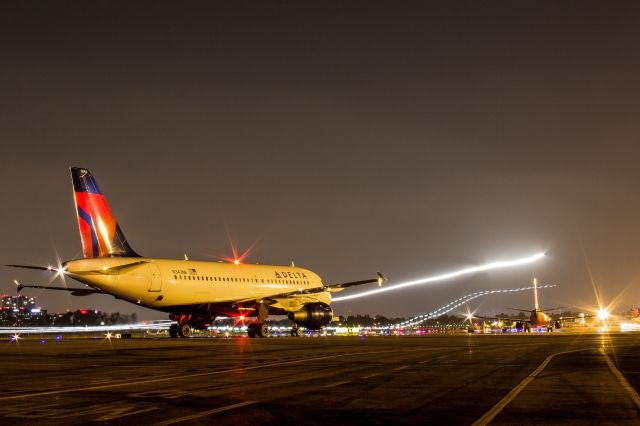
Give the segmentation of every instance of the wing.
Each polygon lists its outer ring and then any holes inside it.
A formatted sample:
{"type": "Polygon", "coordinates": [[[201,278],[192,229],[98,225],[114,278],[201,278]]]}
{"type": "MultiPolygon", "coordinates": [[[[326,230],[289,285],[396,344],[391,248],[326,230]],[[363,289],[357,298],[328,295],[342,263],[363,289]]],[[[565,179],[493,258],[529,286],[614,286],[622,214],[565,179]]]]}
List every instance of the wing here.
{"type": "Polygon", "coordinates": [[[489,317],[475,316],[472,318],[477,318],[485,320],[496,321],[506,322],[521,323],[525,324],[526,323],[531,323],[530,319],[513,318],[505,317],[489,317]]]}
{"type": "Polygon", "coordinates": [[[324,286],[325,292],[328,288],[330,292],[332,289],[342,289],[354,286],[372,283],[378,283],[378,286],[381,286],[387,279],[379,272],[377,272],[377,278],[350,282],[333,284],[324,286]]]}
{"type": "MultiPolygon", "coordinates": [[[[312,294],[322,293],[327,291],[332,292],[336,292],[349,287],[373,283],[378,283],[379,287],[388,279],[379,272],[377,272],[377,278],[350,282],[326,285],[307,289],[303,289],[270,295],[259,299],[262,300],[284,298],[297,295],[312,294]]],[[[256,301],[255,297],[237,301],[236,303],[244,303],[256,301]]]]}
{"type": "Polygon", "coordinates": [[[583,314],[585,315],[577,316],[566,317],[562,316],[557,318],[553,318],[554,321],[558,321],[571,320],[589,318],[595,317],[598,315],[594,314],[583,314]]]}

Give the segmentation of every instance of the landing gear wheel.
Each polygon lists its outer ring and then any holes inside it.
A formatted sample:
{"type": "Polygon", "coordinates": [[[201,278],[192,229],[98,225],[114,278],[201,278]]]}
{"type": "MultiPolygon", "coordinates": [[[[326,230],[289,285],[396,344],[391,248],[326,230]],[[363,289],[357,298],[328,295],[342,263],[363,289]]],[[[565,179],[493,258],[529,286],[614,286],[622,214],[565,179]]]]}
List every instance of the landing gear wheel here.
{"type": "Polygon", "coordinates": [[[178,324],[171,324],[169,330],[169,336],[172,338],[177,338],[178,336],[178,324]]]}
{"type": "Polygon", "coordinates": [[[295,326],[297,327],[293,327],[291,331],[291,336],[294,337],[301,337],[302,335],[302,331],[299,327],[295,326]]]}
{"type": "Polygon", "coordinates": [[[261,323],[257,325],[257,328],[258,336],[262,338],[265,338],[270,336],[270,331],[267,324],[265,323],[261,323]]]}
{"type": "Polygon", "coordinates": [[[178,335],[183,338],[185,338],[189,337],[191,332],[191,328],[189,324],[187,323],[182,323],[184,324],[180,324],[178,330],[178,335]]]}
{"type": "Polygon", "coordinates": [[[247,326],[247,333],[248,337],[253,338],[255,338],[257,333],[257,325],[252,323],[247,326]]]}

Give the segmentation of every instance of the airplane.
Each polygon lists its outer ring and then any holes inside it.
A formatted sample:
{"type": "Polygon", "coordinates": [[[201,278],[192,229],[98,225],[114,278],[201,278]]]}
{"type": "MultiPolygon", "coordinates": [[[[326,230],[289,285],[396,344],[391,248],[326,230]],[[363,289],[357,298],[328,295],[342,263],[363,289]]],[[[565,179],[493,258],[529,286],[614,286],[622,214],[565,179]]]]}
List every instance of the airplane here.
{"type": "Polygon", "coordinates": [[[376,278],[326,285],[319,276],[311,270],[294,266],[246,264],[237,260],[233,262],[199,261],[184,259],[160,259],[143,257],[132,249],[91,172],[87,168],[70,167],[77,218],[82,246],[83,258],[66,261],[58,267],[11,264],[5,266],[50,271],[71,278],[87,286],[71,288],[42,285],[24,285],[15,280],[19,292],[26,288],[69,291],[73,295],[107,294],[140,306],[169,313],[169,318],[174,321],[169,330],[170,337],[190,337],[192,329],[205,329],[218,317],[235,317],[242,322],[251,317],[247,333],[249,337],[269,337],[269,329],[265,321],[269,315],[287,315],[292,322],[292,336],[301,336],[301,326],[309,330],[319,330],[329,324],[333,317],[331,305],[332,294],[353,286],[375,283],[381,286],[386,279],[379,271],[376,278]]]}
{"type": "Polygon", "coordinates": [[[538,301],[538,291],[537,280],[535,277],[533,281],[534,293],[534,310],[529,309],[509,308],[507,309],[529,313],[529,318],[525,319],[499,318],[489,318],[479,317],[483,319],[494,320],[502,322],[510,322],[515,323],[515,328],[519,330],[523,330],[528,333],[532,328],[536,329],[545,328],[547,332],[552,332],[556,329],[561,328],[563,320],[573,320],[579,318],[585,318],[591,316],[591,315],[576,317],[562,317],[558,319],[553,319],[547,312],[557,310],[563,308],[559,307],[544,309],[540,309],[538,301]]]}

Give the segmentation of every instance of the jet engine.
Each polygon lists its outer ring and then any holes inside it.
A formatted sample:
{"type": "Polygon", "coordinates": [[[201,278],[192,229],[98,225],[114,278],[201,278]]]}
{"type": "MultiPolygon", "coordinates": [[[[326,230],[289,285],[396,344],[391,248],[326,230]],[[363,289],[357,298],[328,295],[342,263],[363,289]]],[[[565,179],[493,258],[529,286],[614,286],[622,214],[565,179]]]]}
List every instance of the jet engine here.
{"type": "Polygon", "coordinates": [[[554,325],[556,329],[557,329],[561,328],[563,324],[561,323],[563,322],[556,320],[558,321],[555,321],[554,325]]]}
{"type": "Polygon", "coordinates": [[[289,313],[288,318],[301,326],[303,326],[310,330],[317,330],[326,325],[329,324],[333,316],[333,312],[330,306],[324,303],[319,302],[317,303],[310,303],[303,306],[303,308],[298,311],[289,313]]]}

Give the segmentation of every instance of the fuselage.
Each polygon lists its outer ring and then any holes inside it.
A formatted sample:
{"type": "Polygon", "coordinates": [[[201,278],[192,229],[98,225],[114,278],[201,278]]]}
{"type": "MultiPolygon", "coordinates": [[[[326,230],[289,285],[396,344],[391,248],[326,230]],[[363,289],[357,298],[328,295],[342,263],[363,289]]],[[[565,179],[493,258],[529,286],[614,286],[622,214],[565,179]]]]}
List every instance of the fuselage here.
{"type": "MultiPolygon", "coordinates": [[[[321,278],[311,270],[290,266],[242,264],[220,262],[141,258],[111,257],[73,260],[65,263],[66,275],[92,287],[99,289],[118,298],[152,309],[171,312],[185,306],[214,305],[222,306],[247,300],[257,300],[288,293],[307,290],[323,286],[321,278]]],[[[282,308],[298,309],[299,302],[308,301],[308,296],[297,298],[293,295],[284,298],[279,302],[287,304],[285,299],[292,299],[293,303],[282,308]]],[[[312,299],[330,303],[330,296],[328,292],[320,292],[312,299]]]]}
{"type": "Polygon", "coordinates": [[[546,326],[550,323],[550,318],[543,312],[534,309],[533,311],[532,309],[530,316],[531,326],[534,327],[541,327],[546,326]]]}

